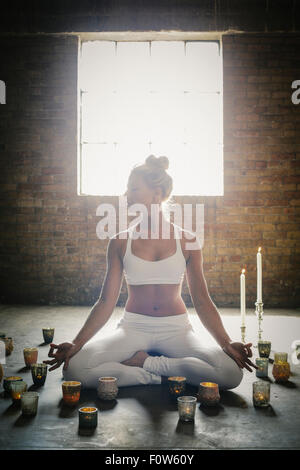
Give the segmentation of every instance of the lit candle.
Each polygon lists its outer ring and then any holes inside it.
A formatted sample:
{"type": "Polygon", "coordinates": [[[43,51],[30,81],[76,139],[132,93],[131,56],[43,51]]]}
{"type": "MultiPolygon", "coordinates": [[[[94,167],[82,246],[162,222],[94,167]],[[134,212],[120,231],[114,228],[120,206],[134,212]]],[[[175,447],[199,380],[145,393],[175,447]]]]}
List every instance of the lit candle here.
{"type": "Polygon", "coordinates": [[[73,406],[77,404],[80,398],[81,386],[81,382],[77,381],[66,381],[62,383],[63,400],[65,404],[69,406],[73,406]]]}
{"type": "Polygon", "coordinates": [[[178,376],[170,376],[172,377],[168,377],[168,379],[169,391],[171,395],[176,396],[182,395],[185,390],[186,386],[186,377],[178,376]]]}
{"type": "Polygon", "coordinates": [[[25,348],[23,351],[24,357],[24,361],[26,366],[29,367],[37,362],[38,354],[38,349],[34,347],[32,348],[25,348]]]}
{"type": "Polygon", "coordinates": [[[98,409],[95,407],[82,407],[78,410],[79,416],[79,427],[88,428],[93,428],[97,426],[98,409]]]}
{"type": "Polygon", "coordinates": [[[12,382],[10,386],[11,394],[12,401],[15,403],[20,403],[22,393],[27,391],[27,383],[22,380],[20,381],[18,381],[12,382]]]}
{"type": "Polygon", "coordinates": [[[47,365],[42,363],[43,364],[32,364],[31,366],[31,370],[33,382],[35,385],[40,386],[44,385],[46,379],[47,373],[47,365]]]}
{"type": "Polygon", "coordinates": [[[118,389],[117,382],[118,378],[114,377],[100,377],[98,383],[97,393],[99,398],[103,400],[112,400],[116,398],[118,394],[118,389]]]}
{"type": "Polygon", "coordinates": [[[196,406],[197,398],[193,396],[182,396],[177,398],[179,416],[180,420],[185,421],[193,421],[194,419],[196,406]]]}
{"type": "Polygon", "coordinates": [[[244,275],[245,269],[243,269],[241,274],[240,277],[240,304],[241,316],[242,326],[245,326],[246,308],[246,304],[245,285],[245,273],[244,275]]]}
{"type": "Polygon", "coordinates": [[[261,247],[258,248],[257,257],[257,302],[262,302],[262,260],[261,247]]]}
{"type": "Polygon", "coordinates": [[[269,406],[270,398],[270,384],[269,382],[261,381],[255,381],[257,382],[253,382],[253,396],[252,394],[253,401],[253,405],[257,407],[265,407],[269,406]]]}
{"type": "Polygon", "coordinates": [[[200,403],[206,406],[217,406],[220,400],[220,397],[218,384],[211,382],[203,382],[199,383],[198,396],[200,403]]]}
{"type": "Polygon", "coordinates": [[[39,393],[35,392],[23,392],[21,395],[21,406],[22,414],[26,416],[32,416],[37,414],[38,402],[39,397],[39,393]]]}

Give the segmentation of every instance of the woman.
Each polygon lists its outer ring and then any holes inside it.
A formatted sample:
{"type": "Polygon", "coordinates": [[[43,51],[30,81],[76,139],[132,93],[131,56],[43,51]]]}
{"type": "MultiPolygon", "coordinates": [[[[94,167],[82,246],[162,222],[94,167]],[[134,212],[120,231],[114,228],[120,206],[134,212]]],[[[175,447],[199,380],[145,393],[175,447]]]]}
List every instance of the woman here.
{"type": "Polygon", "coordinates": [[[248,357],[252,357],[251,345],[232,341],[224,328],[219,314],[209,295],[202,268],[203,262],[201,248],[188,250],[186,244],[198,243],[197,237],[187,238],[184,230],[163,218],[162,203],[168,199],[172,190],[172,178],[166,172],[169,165],[168,158],[150,155],[143,164],[134,167],[129,177],[127,191],[128,204],[139,203],[147,207],[148,227],[147,238],[137,238],[136,234],[141,232],[140,222],[129,228],[126,240],[117,234],[109,240],[107,251],[107,269],[99,298],[82,328],[72,342],[50,345],[49,357],[55,358],[44,362],[51,365],[50,372],[64,363],[63,374],[65,380],[79,380],[85,388],[96,388],[100,376],[117,376],[119,386],[165,383],[168,376],[185,376],[190,384],[198,386],[201,381],[211,381],[219,384],[219,389],[231,389],[237,387],[242,380],[244,367],[252,373],[251,367],[258,368],[248,357]],[[185,269],[190,292],[196,312],[203,324],[216,340],[217,345],[208,347],[194,331],[189,319],[186,307],[180,294],[185,269]],[[89,341],[107,322],[115,307],[122,283],[123,269],[128,286],[128,297],[122,318],[114,331],[93,341],[89,341]],[[151,239],[151,207],[159,207],[159,238],[151,239]],[[162,238],[162,224],[170,229],[170,239],[162,238]]]}

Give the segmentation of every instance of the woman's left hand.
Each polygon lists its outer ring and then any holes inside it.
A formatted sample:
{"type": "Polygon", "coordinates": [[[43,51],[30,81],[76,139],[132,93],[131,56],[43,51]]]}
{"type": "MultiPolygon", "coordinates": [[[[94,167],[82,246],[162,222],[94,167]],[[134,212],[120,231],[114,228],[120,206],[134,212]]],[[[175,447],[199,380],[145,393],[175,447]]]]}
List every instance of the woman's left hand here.
{"type": "Polygon", "coordinates": [[[240,368],[244,368],[244,367],[251,372],[252,372],[251,368],[248,366],[250,365],[256,369],[258,369],[258,367],[249,359],[247,358],[252,357],[252,352],[250,346],[252,346],[252,343],[248,343],[246,344],[239,342],[231,342],[224,346],[222,350],[234,359],[240,368]]]}

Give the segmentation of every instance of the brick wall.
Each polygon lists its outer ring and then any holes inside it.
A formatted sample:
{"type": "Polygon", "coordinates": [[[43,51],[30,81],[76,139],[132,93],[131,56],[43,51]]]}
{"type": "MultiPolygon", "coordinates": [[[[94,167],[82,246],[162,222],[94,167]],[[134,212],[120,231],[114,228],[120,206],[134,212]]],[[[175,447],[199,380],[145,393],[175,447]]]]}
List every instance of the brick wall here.
{"type": "MultiPolygon", "coordinates": [[[[1,56],[0,77],[7,85],[7,104],[0,107],[0,196],[1,218],[0,240],[1,280],[0,301],[5,302],[81,304],[92,304],[98,297],[104,277],[107,240],[98,240],[95,231],[100,218],[95,215],[99,202],[111,202],[117,205],[117,197],[106,198],[77,196],[77,102],[77,64],[78,36],[26,35],[11,35],[0,37],[1,56]]],[[[256,299],[256,253],[258,246],[262,246],[263,258],[263,299],[265,307],[295,307],[299,305],[299,225],[300,107],[291,103],[291,82],[300,78],[300,34],[263,33],[249,34],[226,34],[223,38],[224,62],[224,171],[225,197],[176,198],[179,203],[205,203],[204,271],[211,297],[218,307],[239,306],[239,274],[242,267],[247,269],[247,307],[252,308],[256,299]]],[[[126,284],[124,280],[118,304],[123,305],[127,295],[126,284]]],[[[187,306],[191,306],[185,279],[182,294],[187,306]]]]}

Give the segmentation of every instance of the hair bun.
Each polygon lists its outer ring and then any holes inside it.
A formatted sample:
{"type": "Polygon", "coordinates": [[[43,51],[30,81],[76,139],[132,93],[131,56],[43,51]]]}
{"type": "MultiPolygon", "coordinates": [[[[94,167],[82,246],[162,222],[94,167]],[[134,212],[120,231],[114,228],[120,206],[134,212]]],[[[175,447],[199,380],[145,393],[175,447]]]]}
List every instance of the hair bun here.
{"type": "Polygon", "coordinates": [[[146,158],[145,163],[146,165],[152,168],[160,168],[164,170],[167,170],[169,167],[169,161],[168,157],[164,156],[156,157],[154,155],[150,155],[146,158]]]}

